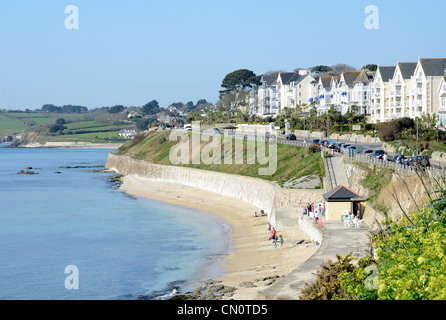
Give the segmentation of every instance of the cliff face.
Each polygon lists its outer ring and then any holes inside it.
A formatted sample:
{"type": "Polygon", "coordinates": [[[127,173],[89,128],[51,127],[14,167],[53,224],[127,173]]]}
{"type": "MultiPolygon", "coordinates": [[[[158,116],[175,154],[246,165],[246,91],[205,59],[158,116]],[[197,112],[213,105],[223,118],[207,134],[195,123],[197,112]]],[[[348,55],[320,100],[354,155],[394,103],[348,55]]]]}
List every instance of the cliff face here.
{"type": "Polygon", "coordinates": [[[190,168],[154,164],[146,161],[136,160],[126,156],[121,156],[110,154],[105,167],[116,171],[124,175],[135,175],[149,180],[163,182],[179,184],[193,187],[205,190],[240,200],[251,204],[268,212],[273,212],[274,209],[283,208],[298,208],[298,210],[309,202],[319,203],[322,199],[323,190],[287,190],[281,189],[273,183],[259,179],[223,173],[190,168]]]}

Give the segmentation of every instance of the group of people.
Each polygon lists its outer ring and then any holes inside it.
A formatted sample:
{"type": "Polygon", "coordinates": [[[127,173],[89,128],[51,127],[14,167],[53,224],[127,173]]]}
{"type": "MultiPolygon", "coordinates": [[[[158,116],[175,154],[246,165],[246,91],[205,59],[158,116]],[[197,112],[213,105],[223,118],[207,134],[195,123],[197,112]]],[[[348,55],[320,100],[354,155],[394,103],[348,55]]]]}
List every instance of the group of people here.
{"type": "Polygon", "coordinates": [[[261,212],[259,215],[256,211],[254,217],[260,217],[267,216],[267,213],[264,212],[264,210],[261,210],[261,212]]]}
{"type": "Polygon", "coordinates": [[[277,246],[279,245],[281,249],[283,246],[284,239],[283,239],[282,235],[278,235],[276,230],[274,229],[276,228],[272,228],[271,223],[268,223],[267,229],[271,234],[271,235],[268,240],[272,240],[275,248],[279,247],[277,246]]]}
{"type": "Polygon", "coordinates": [[[319,203],[316,207],[312,201],[311,203],[309,203],[305,206],[303,207],[303,211],[302,218],[305,214],[306,215],[311,218],[314,219],[314,223],[318,224],[319,216],[319,215],[324,216],[325,214],[325,203],[319,203]]]}

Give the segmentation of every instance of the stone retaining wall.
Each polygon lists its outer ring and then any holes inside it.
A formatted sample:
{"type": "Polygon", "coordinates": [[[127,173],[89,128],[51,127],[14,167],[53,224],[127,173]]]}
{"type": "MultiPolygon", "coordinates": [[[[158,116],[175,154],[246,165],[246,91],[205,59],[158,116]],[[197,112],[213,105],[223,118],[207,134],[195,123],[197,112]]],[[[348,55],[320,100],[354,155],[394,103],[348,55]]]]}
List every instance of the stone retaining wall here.
{"type": "Polygon", "coordinates": [[[322,199],[323,190],[282,189],[272,182],[255,178],[204,170],[175,166],[170,166],[154,164],[146,161],[137,160],[126,156],[118,156],[113,154],[109,154],[106,167],[127,176],[131,174],[155,181],[179,184],[187,186],[194,187],[240,200],[255,206],[270,214],[271,223],[275,225],[276,214],[274,214],[275,209],[282,208],[301,208],[309,202],[320,203],[322,199]]]}

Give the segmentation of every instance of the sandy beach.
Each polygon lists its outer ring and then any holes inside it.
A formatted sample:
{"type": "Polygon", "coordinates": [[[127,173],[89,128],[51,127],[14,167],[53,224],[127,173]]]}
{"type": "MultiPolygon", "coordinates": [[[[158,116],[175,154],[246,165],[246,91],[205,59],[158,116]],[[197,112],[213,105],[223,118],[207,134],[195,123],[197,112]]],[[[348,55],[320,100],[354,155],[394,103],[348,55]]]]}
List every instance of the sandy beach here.
{"type": "Polygon", "coordinates": [[[270,277],[287,275],[314,254],[318,248],[311,243],[309,237],[298,227],[277,228],[277,234],[283,236],[284,240],[283,248],[275,248],[273,243],[268,238],[270,234],[267,229],[268,217],[254,217],[255,212],[260,213],[261,208],[257,208],[247,203],[231,198],[199,189],[180,185],[152,181],[140,178],[133,175],[123,176],[121,189],[131,195],[145,197],[173,204],[186,206],[217,215],[225,219],[232,226],[232,245],[233,249],[224,260],[222,266],[227,272],[219,279],[212,279],[221,281],[223,285],[237,288],[237,292],[229,299],[240,300],[249,300],[264,299],[261,293],[271,282],[270,277]],[[303,240],[307,242],[298,245],[292,244],[297,240],[303,240]],[[246,286],[247,281],[253,285],[246,286]],[[267,279],[263,281],[259,279],[267,279]]]}

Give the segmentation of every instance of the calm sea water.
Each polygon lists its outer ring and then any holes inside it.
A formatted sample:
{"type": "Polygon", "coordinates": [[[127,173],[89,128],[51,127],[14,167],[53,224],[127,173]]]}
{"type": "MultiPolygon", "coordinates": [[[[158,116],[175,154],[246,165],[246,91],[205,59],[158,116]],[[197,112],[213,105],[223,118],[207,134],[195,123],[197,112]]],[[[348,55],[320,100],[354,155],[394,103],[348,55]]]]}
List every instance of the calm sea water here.
{"type": "Polygon", "coordinates": [[[0,144],[0,299],[64,300],[79,299],[137,299],[140,294],[153,299],[163,299],[175,293],[183,293],[194,288],[200,280],[219,275],[224,271],[217,266],[230,248],[230,228],[224,220],[207,213],[144,198],[133,198],[118,190],[110,180],[111,173],[96,172],[90,168],[63,169],[59,166],[89,166],[104,165],[110,150],[104,149],[23,149],[7,148],[0,144]],[[66,289],[65,280],[77,275],[74,273],[65,273],[65,267],[76,266],[78,271],[79,289],[66,289]],[[38,175],[16,175],[30,165],[38,175]]]}

